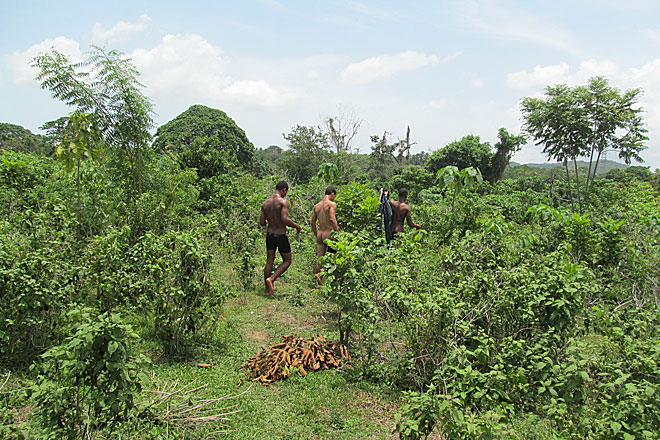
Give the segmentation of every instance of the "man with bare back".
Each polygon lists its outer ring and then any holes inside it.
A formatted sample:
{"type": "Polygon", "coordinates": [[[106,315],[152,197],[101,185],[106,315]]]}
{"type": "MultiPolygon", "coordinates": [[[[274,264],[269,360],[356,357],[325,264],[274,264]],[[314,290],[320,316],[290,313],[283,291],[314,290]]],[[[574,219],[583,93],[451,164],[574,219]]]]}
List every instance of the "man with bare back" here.
{"type": "Polygon", "coordinates": [[[398,201],[391,201],[390,203],[392,210],[392,217],[391,226],[392,232],[395,236],[399,233],[404,233],[404,221],[406,221],[409,226],[417,230],[421,228],[421,226],[413,222],[411,216],[412,211],[410,207],[406,202],[408,194],[408,189],[403,188],[398,191],[399,196],[398,201]]]}
{"type": "Polygon", "coordinates": [[[262,204],[259,224],[262,226],[268,225],[266,238],[267,260],[264,271],[265,287],[265,295],[272,295],[274,292],[274,281],[287,270],[291,263],[291,247],[286,232],[287,226],[296,229],[296,235],[300,232],[301,228],[298,224],[291,220],[289,216],[289,210],[290,204],[286,197],[288,190],[288,185],[286,181],[281,181],[276,184],[276,190],[273,196],[268,199],[262,204]],[[272,271],[276,251],[278,249],[283,261],[276,269],[274,273],[272,271]]]}
{"type": "Polygon", "coordinates": [[[316,239],[317,247],[317,261],[315,267],[315,276],[319,284],[322,284],[320,273],[321,270],[319,260],[327,251],[327,246],[324,241],[330,237],[332,231],[338,231],[338,226],[335,214],[336,212],[336,202],[334,202],[336,195],[336,189],[329,185],[326,189],[324,198],[314,206],[311,222],[312,231],[316,239]],[[318,230],[317,227],[317,219],[318,221],[318,230]]]}

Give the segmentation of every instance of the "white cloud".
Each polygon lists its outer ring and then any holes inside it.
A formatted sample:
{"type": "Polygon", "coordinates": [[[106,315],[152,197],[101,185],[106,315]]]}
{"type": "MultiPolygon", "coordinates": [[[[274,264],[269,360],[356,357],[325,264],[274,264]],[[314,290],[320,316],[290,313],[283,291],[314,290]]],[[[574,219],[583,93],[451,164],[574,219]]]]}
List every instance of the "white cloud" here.
{"type": "Polygon", "coordinates": [[[511,73],[507,75],[507,81],[510,86],[517,89],[528,89],[542,87],[553,84],[565,82],[569,72],[569,65],[564,62],[559,63],[561,64],[545,66],[536,65],[531,72],[527,71],[522,71],[511,73]]]}
{"type": "Polygon", "coordinates": [[[577,47],[575,39],[571,33],[565,29],[556,26],[537,16],[524,12],[521,7],[508,7],[501,2],[497,2],[493,0],[462,0],[459,4],[458,14],[461,21],[474,30],[497,38],[527,43],[531,43],[556,49],[569,53],[576,53],[577,47]]]}
{"type": "Polygon", "coordinates": [[[152,21],[148,15],[144,14],[139,17],[138,22],[131,22],[119,21],[114,26],[109,29],[105,29],[101,23],[97,22],[92,29],[92,41],[99,43],[113,43],[122,42],[127,40],[134,35],[147,29],[148,24],[152,21]]]}
{"type": "Polygon", "coordinates": [[[263,107],[278,107],[291,101],[296,96],[293,91],[285,89],[278,89],[271,86],[264,80],[239,80],[224,89],[223,93],[229,98],[243,103],[247,106],[260,108],[263,107]]]}
{"type": "Polygon", "coordinates": [[[476,89],[477,88],[481,88],[485,85],[485,81],[482,79],[475,79],[471,81],[471,86],[476,89]]]}
{"type": "Polygon", "coordinates": [[[381,78],[390,76],[401,72],[414,70],[431,65],[436,65],[442,62],[450,61],[460,55],[460,52],[441,59],[435,54],[429,55],[414,51],[406,51],[395,54],[387,54],[365,59],[356,63],[349,64],[343,72],[342,77],[347,80],[359,84],[367,84],[381,78]]]}
{"type": "Polygon", "coordinates": [[[585,83],[591,78],[596,76],[615,77],[619,71],[619,67],[615,62],[608,60],[586,60],[580,63],[578,69],[575,73],[571,73],[568,63],[562,62],[558,64],[545,66],[536,65],[531,71],[524,71],[514,72],[507,75],[507,82],[512,88],[524,90],[529,89],[541,89],[547,86],[561,83],[566,84],[573,85],[585,83]]]}
{"type": "Polygon", "coordinates": [[[214,103],[221,103],[231,101],[250,108],[269,108],[283,105],[295,97],[295,93],[288,89],[274,87],[264,79],[234,79],[230,73],[233,63],[223,57],[222,49],[213,45],[199,35],[170,35],[165,36],[159,45],[150,50],[137,49],[130,55],[142,75],[142,79],[150,93],[161,96],[177,97],[184,96],[191,101],[208,100],[214,103]]]}
{"type": "Polygon", "coordinates": [[[25,51],[16,51],[9,57],[8,63],[13,75],[14,82],[18,84],[31,82],[36,75],[37,71],[30,66],[33,58],[42,53],[48,52],[49,50],[54,49],[68,56],[72,62],[81,62],[83,58],[79,43],[63,36],[59,36],[53,39],[47,39],[39,43],[32,46],[25,51]]]}

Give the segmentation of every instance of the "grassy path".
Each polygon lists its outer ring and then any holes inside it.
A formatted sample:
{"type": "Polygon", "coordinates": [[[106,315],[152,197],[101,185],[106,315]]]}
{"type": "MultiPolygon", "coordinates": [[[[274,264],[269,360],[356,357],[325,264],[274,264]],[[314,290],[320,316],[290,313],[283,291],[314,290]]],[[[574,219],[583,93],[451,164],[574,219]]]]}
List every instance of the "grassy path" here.
{"type": "MultiPolygon", "coordinates": [[[[394,416],[398,408],[397,398],[382,388],[365,382],[352,380],[346,372],[328,370],[310,373],[305,377],[293,376],[283,381],[266,386],[255,382],[247,393],[229,402],[236,405],[239,412],[231,416],[230,433],[222,438],[233,439],[380,439],[393,438],[394,416]]],[[[221,347],[206,347],[195,361],[158,365],[155,372],[159,383],[169,383],[177,379],[181,383],[210,384],[204,395],[215,397],[244,391],[251,383],[241,365],[263,348],[278,342],[285,334],[295,334],[307,338],[319,334],[333,340],[338,338],[331,305],[325,302],[314,289],[308,268],[299,260],[276,284],[276,294],[268,298],[258,289],[241,293],[227,301],[220,318],[217,340],[224,342],[221,347]],[[197,362],[212,364],[211,368],[198,368],[197,362]]],[[[186,433],[186,438],[194,438],[209,430],[204,428],[186,433]]],[[[236,279],[236,274],[226,274],[225,279],[236,279]]]]}

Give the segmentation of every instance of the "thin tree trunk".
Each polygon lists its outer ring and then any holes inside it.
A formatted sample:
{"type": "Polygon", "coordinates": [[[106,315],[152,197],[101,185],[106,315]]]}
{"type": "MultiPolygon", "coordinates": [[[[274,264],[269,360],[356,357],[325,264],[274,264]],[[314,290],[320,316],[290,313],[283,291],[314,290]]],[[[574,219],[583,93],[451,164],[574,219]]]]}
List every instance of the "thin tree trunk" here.
{"type": "Polygon", "coordinates": [[[81,201],[80,178],[80,157],[77,162],[77,221],[77,240],[80,241],[81,239],[81,201]]]}
{"type": "Polygon", "coordinates": [[[554,186],[555,174],[552,170],[551,172],[551,184],[549,189],[548,198],[551,199],[552,199],[552,197],[554,186]]]}
{"type": "Polygon", "coordinates": [[[138,189],[138,195],[140,198],[142,194],[141,181],[141,159],[140,144],[138,141],[137,148],[137,169],[138,189]]]}
{"type": "MultiPolygon", "coordinates": [[[[592,171],[592,167],[594,151],[594,146],[592,145],[591,149],[589,165],[585,189],[585,202],[587,202],[589,195],[590,189],[590,180],[593,180],[592,171]]],[[[595,169],[594,172],[595,174],[595,169]]]]}
{"type": "Polygon", "coordinates": [[[576,187],[578,202],[579,209],[579,213],[582,214],[582,205],[580,192],[579,175],[578,169],[577,162],[575,158],[573,158],[574,165],[576,178],[576,187]]]}
{"type": "MultiPolygon", "coordinates": [[[[591,182],[591,186],[593,186],[593,182],[595,178],[597,169],[602,152],[602,150],[599,150],[598,153],[596,160],[592,178],[591,182]]],[[[591,191],[591,190],[592,189],[588,190],[591,191]]]]}
{"type": "Polygon", "coordinates": [[[574,200],[573,200],[571,187],[570,178],[568,167],[566,158],[565,160],[564,158],[564,162],[566,173],[569,197],[573,211],[575,211],[574,200]]]}
{"type": "Polygon", "coordinates": [[[134,201],[136,200],[136,181],[135,164],[134,157],[130,152],[129,148],[124,148],[125,152],[130,164],[132,180],[131,184],[132,194],[134,201]]]}

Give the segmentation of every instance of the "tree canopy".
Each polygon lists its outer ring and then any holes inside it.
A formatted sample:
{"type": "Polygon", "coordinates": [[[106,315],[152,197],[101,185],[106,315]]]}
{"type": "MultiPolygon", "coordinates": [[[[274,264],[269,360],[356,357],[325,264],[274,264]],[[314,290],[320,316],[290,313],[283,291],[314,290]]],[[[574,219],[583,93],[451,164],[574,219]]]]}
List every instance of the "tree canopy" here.
{"type": "Polygon", "coordinates": [[[289,178],[298,183],[306,183],[317,174],[320,164],[326,162],[329,152],[328,136],[320,130],[310,126],[302,126],[298,125],[289,133],[283,135],[289,146],[289,150],[283,151],[281,159],[281,164],[289,178]]]}
{"type": "MultiPolygon", "coordinates": [[[[41,87],[50,91],[53,97],[59,99],[79,112],[90,113],[98,125],[104,139],[104,143],[115,156],[118,170],[123,173],[128,169],[130,183],[134,199],[142,193],[142,157],[151,139],[150,130],[153,125],[153,105],[142,92],[143,85],[138,80],[139,73],[130,58],[126,58],[123,53],[117,50],[109,50],[93,45],[88,58],[81,63],[74,63],[65,55],[54,49],[46,53],[42,53],[33,59],[32,65],[40,70],[35,79],[41,81],[41,87]]],[[[45,125],[57,137],[57,130],[65,128],[68,119],[60,118],[45,125]]],[[[60,131],[59,138],[64,135],[60,131]]]]}
{"type": "Polygon", "coordinates": [[[173,152],[178,154],[183,166],[197,169],[199,178],[207,178],[224,173],[232,166],[238,165],[247,170],[253,170],[255,149],[243,130],[224,112],[220,110],[201,105],[193,105],[175,118],[158,128],[153,146],[156,150],[162,152],[173,152]]]}
{"type": "Polygon", "coordinates": [[[471,167],[479,168],[483,174],[490,166],[491,159],[493,154],[491,145],[488,142],[482,143],[479,136],[473,135],[468,135],[458,140],[450,143],[444,147],[433,152],[428,159],[425,166],[434,175],[441,169],[447,166],[454,166],[460,169],[471,167]]]}
{"type": "Polygon", "coordinates": [[[52,153],[52,147],[42,136],[33,134],[31,131],[19,125],[8,123],[0,123],[0,150],[4,149],[23,152],[45,154],[52,153]]]}
{"type": "Polygon", "coordinates": [[[631,89],[624,92],[610,86],[606,78],[600,77],[590,78],[588,85],[572,87],[562,84],[547,87],[545,97],[541,98],[528,97],[523,99],[521,105],[524,121],[523,130],[539,145],[543,146],[543,151],[549,158],[560,162],[564,162],[568,179],[568,161],[573,161],[575,176],[575,185],[580,211],[582,206],[580,180],[577,159],[581,157],[589,158],[589,166],[584,187],[585,199],[589,194],[601,156],[605,151],[612,150],[617,151],[619,158],[630,164],[633,159],[641,162],[640,152],[645,149],[644,142],[648,139],[641,115],[643,111],[637,103],[642,89],[631,89]]]}

